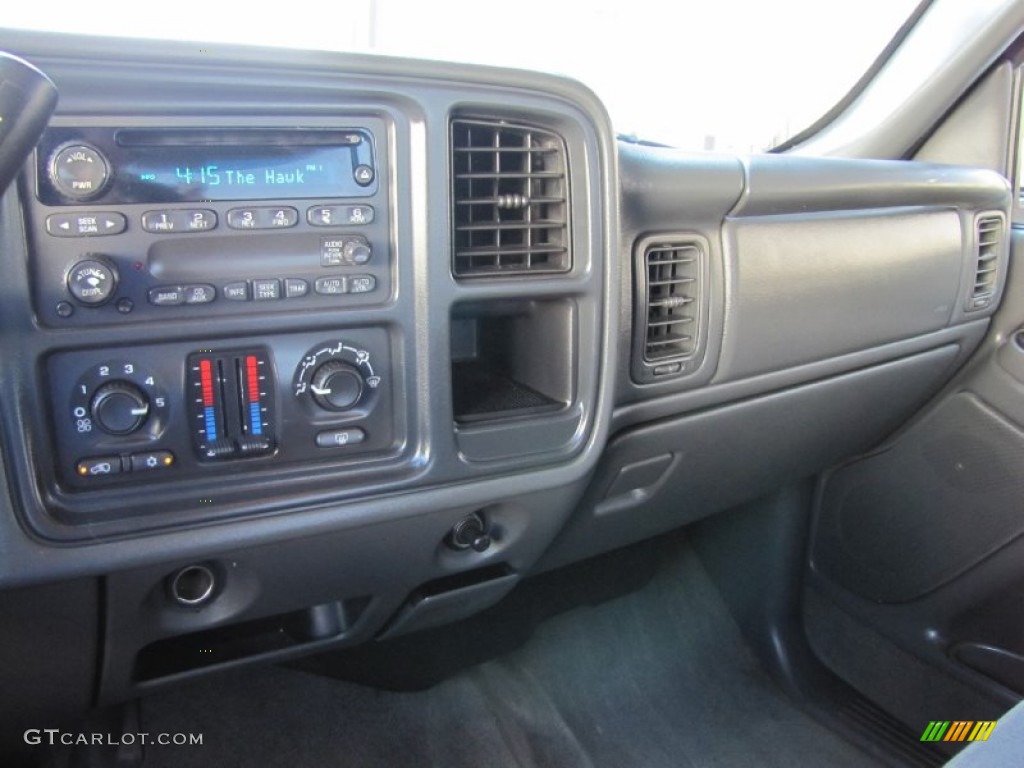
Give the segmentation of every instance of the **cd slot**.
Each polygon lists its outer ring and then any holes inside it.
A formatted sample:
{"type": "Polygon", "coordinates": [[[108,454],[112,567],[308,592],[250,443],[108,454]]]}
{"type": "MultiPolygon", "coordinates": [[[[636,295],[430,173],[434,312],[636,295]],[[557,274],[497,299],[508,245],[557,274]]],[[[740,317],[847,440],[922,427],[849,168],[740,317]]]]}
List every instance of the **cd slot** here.
{"type": "Polygon", "coordinates": [[[249,129],[122,129],[116,132],[116,143],[123,147],[211,146],[354,146],[364,142],[364,136],[356,130],[316,129],[289,129],[285,130],[249,129]]]}

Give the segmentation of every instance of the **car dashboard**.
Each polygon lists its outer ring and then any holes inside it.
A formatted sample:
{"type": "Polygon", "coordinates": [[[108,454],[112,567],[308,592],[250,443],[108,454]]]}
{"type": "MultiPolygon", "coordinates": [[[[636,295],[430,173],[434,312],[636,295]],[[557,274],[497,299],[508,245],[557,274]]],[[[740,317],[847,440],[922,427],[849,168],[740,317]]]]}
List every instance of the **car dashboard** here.
{"type": "Polygon", "coordinates": [[[814,474],[880,443],[941,387],[981,342],[1001,294],[1008,258],[1009,186],[994,172],[919,162],[697,154],[617,139],[599,99],[573,80],[521,71],[317,52],[65,38],[9,32],[1,46],[47,72],[61,93],[57,112],[0,207],[1,436],[0,575],[12,631],[38,658],[21,680],[39,706],[61,688],[68,708],[116,702],[213,670],[393,637],[465,617],[499,601],[524,577],[667,531],[814,474]],[[70,651],[60,640],[70,632],[81,639],[70,651]],[[40,600],[54,614],[38,624],[40,600]]]}

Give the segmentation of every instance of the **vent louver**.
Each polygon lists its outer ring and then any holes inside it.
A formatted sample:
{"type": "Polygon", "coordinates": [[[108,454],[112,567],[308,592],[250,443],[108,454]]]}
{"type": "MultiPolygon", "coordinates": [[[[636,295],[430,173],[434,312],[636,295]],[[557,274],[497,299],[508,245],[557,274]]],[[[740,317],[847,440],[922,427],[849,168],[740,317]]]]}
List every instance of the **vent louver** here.
{"type": "Polygon", "coordinates": [[[453,234],[453,274],[459,278],[567,272],[571,267],[568,221],[568,188],[565,147],[561,138],[548,131],[524,126],[475,120],[458,119],[451,122],[453,234]]]}
{"type": "Polygon", "coordinates": [[[644,342],[644,359],[653,362],[692,355],[696,350],[699,321],[701,286],[701,251],[694,243],[653,243],[645,250],[643,260],[646,271],[647,292],[646,301],[647,312],[644,342]]]}
{"type": "Polygon", "coordinates": [[[1003,238],[1003,221],[1000,216],[988,215],[979,217],[976,222],[976,258],[973,283],[967,301],[967,309],[972,310],[982,309],[991,305],[997,292],[998,284],[998,267],[1003,238]]]}

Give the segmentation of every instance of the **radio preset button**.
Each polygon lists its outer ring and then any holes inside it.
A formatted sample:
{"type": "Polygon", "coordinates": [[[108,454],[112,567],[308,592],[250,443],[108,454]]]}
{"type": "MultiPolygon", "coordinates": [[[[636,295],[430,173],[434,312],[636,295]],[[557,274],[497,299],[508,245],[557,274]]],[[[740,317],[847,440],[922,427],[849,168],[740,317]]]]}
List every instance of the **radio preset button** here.
{"type": "Polygon", "coordinates": [[[216,297],[216,289],[210,285],[189,285],[184,287],[185,301],[186,304],[203,304],[212,302],[216,297]]]}
{"type": "Polygon", "coordinates": [[[295,208],[289,207],[281,207],[277,208],[267,208],[263,210],[266,228],[289,228],[295,226],[298,221],[298,212],[295,208]]]}
{"type": "Polygon", "coordinates": [[[322,295],[339,295],[347,293],[347,285],[346,278],[342,277],[322,277],[315,281],[315,292],[322,295]]]}
{"type": "Polygon", "coordinates": [[[178,212],[180,216],[184,218],[184,231],[193,232],[198,232],[211,230],[217,227],[217,217],[214,211],[203,209],[191,209],[178,212]]]}
{"type": "Polygon", "coordinates": [[[372,275],[360,275],[356,276],[352,276],[348,278],[348,293],[354,294],[367,293],[374,291],[376,287],[376,278],[372,275]]]}
{"type": "Polygon", "coordinates": [[[287,278],[285,281],[285,298],[298,298],[307,295],[309,291],[309,283],[305,280],[294,278],[287,278]]]}
{"type": "Polygon", "coordinates": [[[255,229],[259,228],[258,209],[252,208],[238,208],[227,211],[227,221],[228,227],[235,229],[255,229]]]}
{"type": "Polygon", "coordinates": [[[252,281],[253,298],[258,301],[265,300],[276,300],[281,298],[281,281],[278,279],[261,279],[252,281]]]}
{"type": "Polygon", "coordinates": [[[344,206],[343,211],[346,224],[359,226],[369,224],[373,222],[375,216],[375,212],[372,206],[364,205],[357,205],[355,206],[344,206]]]}
{"type": "Polygon", "coordinates": [[[248,301],[250,297],[248,282],[236,282],[225,285],[222,291],[224,298],[231,301],[248,301]]]}
{"type": "Polygon", "coordinates": [[[148,293],[148,299],[150,303],[156,306],[174,306],[184,304],[186,299],[185,290],[182,286],[164,286],[150,289],[148,293]]]}
{"type": "Polygon", "coordinates": [[[177,212],[172,210],[163,210],[161,211],[151,211],[145,212],[142,216],[142,227],[146,232],[159,234],[179,231],[182,227],[183,219],[177,215],[177,212]]]}
{"type": "Polygon", "coordinates": [[[310,207],[307,211],[307,219],[308,223],[314,226],[325,227],[335,227],[345,225],[343,206],[322,205],[310,207]]]}
{"type": "Polygon", "coordinates": [[[76,237],[103,236],[119,234],[126,229],[126,219],[122,214],[114,212],[84,212],[73,214],[62,213],[48,216],[46,220],[46,229],[50,235],[58,237],[76,237]]]}
{"type": "Polygon", "coordinates": [[[155,234],[180,233],[190,233],[208,231],[214,229],[217,224],[217,217],[215,211],[203,209],[192,209],[176,210],[163,210],[147,211],[142,216],[142,228],[147,232],[155,234]]]}
{"type": "Polygon", "coordinates": [[[295,208],[287,206],[275,206],[273,207],[255,207],[237,208],[229,210],[227,214],[227,223],[230,228],[242,230],[269,229],[281,229],[293,227],[298,223],[299,214],[295,208]]]}

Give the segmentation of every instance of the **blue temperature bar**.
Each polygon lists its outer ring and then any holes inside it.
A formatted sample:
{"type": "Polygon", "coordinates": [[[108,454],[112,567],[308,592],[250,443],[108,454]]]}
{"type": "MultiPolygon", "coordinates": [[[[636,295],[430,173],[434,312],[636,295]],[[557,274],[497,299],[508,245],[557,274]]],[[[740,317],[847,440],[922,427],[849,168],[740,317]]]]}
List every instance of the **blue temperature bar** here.
{"type": "Polygon", "coordinates": [[[263,428],[260,411],[260,405],[256,402],[250,403],[251,435],[262,435],[263,428]]]}
{"type": "Polygon", "coordinates": [[[211,442],[217,440],[216,420],[214,407],[208,405],[204,410],[206,435],[207,440],[211,442]]]}

